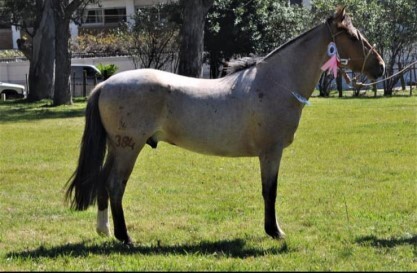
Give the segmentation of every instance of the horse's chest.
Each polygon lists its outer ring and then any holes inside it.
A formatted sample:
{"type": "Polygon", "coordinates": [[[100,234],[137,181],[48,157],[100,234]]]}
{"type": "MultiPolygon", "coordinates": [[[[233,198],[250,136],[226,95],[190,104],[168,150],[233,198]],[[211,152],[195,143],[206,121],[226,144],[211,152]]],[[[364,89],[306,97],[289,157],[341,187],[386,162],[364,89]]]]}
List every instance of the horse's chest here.
{"type": "Polygon", "coordinates": [[[256,112],[259,114],[255,114],[252,123],[252,129],[254,133],[254,138],[256,142],[260,146],[265,146],[279,144],[285,147],[289,146],[292,142],[299,123],[301,113],[297,109],[285,108],[280,109],[275,109],[278,111],[264,112],[256,112]]]}

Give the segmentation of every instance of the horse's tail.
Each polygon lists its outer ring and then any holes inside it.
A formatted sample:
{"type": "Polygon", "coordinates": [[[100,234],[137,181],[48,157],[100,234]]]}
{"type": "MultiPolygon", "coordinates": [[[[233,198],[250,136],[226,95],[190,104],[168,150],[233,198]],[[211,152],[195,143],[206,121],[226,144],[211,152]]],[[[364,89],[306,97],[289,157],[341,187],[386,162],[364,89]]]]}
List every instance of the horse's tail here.
{"type": "Polygon", "coordinates": [[[71,207],[76,210],[84,210],[95,203],[97,199],[97,189],[99,188],[101,181],[101,174],[106,151],[106,133],[101,120],[98,105],[98,101],[100,96],[102,84],[99,84],[92,92],[88,100],[86,110],[85,127],[82,139],[77,168],[66,184],[67,189],[65,196],[65,200],[69,202],[71,207]]]}

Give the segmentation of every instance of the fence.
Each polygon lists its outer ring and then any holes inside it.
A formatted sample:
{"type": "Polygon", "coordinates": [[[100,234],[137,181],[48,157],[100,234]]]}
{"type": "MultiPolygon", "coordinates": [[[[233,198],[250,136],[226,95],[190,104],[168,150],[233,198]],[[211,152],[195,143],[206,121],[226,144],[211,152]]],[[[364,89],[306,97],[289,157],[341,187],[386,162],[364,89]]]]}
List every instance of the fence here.
{"type": "Polygon", "coordinates": [[[73,97],[86,97],[90,94],[92,90],[99,81],[96,75],[93,77],[87,77],[87,72],[84,70],[83,74],[81,79],[77,79],[74,72],[71,76],[70,87],[70,91],[73,97]]]}
{"type": "MultiPolygon", "coordinates": [[[[5,82],[25,85],[29,91],[28,86],[27,76],[29,72],[29,61],[14,60],[9,62],[0,62],[0,81],[5,82]]],[[[135,69],[134,63],[130,57],[126,56],[119,56],[115,57],[105,57],[83,58],[73,58],[71,63],[84,64],[91,64],[95,65],[100,64],[115,64],[119,68],[117,72],[118,73],[123,71],[135,69]]],[[[74,80],[73,75],[71,78],[71,91],[74,97],[79,96],[88,95],[95,85],[94,79],[87,79],[84,85],[84,80],[74,80]]],[[[417,84],[417,65],[415,65],[411,68],[403,73],[403,77],[404,81],[399,80],[395,86],[397,88],[401,88],[403,83],[405,87],[409,86],[411,94],[412,90],[412,86],[417,84]]],[[[210,78],[210,67],[206,62],[203,66],[202,78],[210,78]]],[[[343,81],[343,90],[351,90],[352,88],[343,81]]],[[[377,83],[377,89],[383,89],[383,83],[377,83]]],[[[394,73],[398,72],[398,66],[395,66],[394,73]]],[[[330,88],[336,89],[335,83],[330,88]]],[[[349,76],[352,76],[351,72],[349,76]]]]}

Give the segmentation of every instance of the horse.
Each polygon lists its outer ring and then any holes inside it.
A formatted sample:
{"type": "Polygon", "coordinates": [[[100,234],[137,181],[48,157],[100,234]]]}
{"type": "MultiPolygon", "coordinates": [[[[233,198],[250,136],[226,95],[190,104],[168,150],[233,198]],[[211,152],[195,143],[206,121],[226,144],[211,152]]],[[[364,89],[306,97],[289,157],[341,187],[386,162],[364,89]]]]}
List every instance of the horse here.
{"type": "Polygon", "coordinates": [[[126,185],[140,151],[146,144],[154,148],[161,141],[195,152],[210,155],[232,157],[258,157],[264,205],[264,232],[275,239],[284,238],[285,234],[278,223],[275,206],[277,194],[279,166],[284,149],[292,143],[303,111],[323,71],[323,65],[336,50],[337,67],[363,72],[372,80],[382,76],[385,68],[384,61],[376,50],[354,26],[344,7],[338,7],[334,13],[321,23],[277,48],[249,67],[218,79],[198,79],[152,69],[140,69],[121,72],[98,84],[88,98],[85,116],[85,126],[80,146],[80,151],[77,168],[66,184],[65,199],[73,210],[85,210],[96,203],[98,208],[96,231],[102,235],[110,236],[108,205],[110,205],[113,220],[114,236],[123,243],[131,246],[133,242],[127,231],[122,203],[126,185]]]}

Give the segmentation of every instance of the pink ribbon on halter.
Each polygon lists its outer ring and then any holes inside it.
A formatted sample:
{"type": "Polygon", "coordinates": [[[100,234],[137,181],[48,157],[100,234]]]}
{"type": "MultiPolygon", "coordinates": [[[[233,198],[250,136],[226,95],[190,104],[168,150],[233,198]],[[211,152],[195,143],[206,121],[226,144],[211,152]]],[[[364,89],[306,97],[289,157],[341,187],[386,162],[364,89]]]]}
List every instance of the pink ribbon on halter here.
{"type": "Polygon", "coordinates": [[[331,42],[328,47],[328,48],[327,52],[330,57],[330,58],[321,68],[322,71],[327,71],[328,69],[328,74],[333,73],[333,74],[335,78],[337,77],[337,73],[340,62],[337,55],[337,50],[336,45],[332,42],[331,42]]]}

